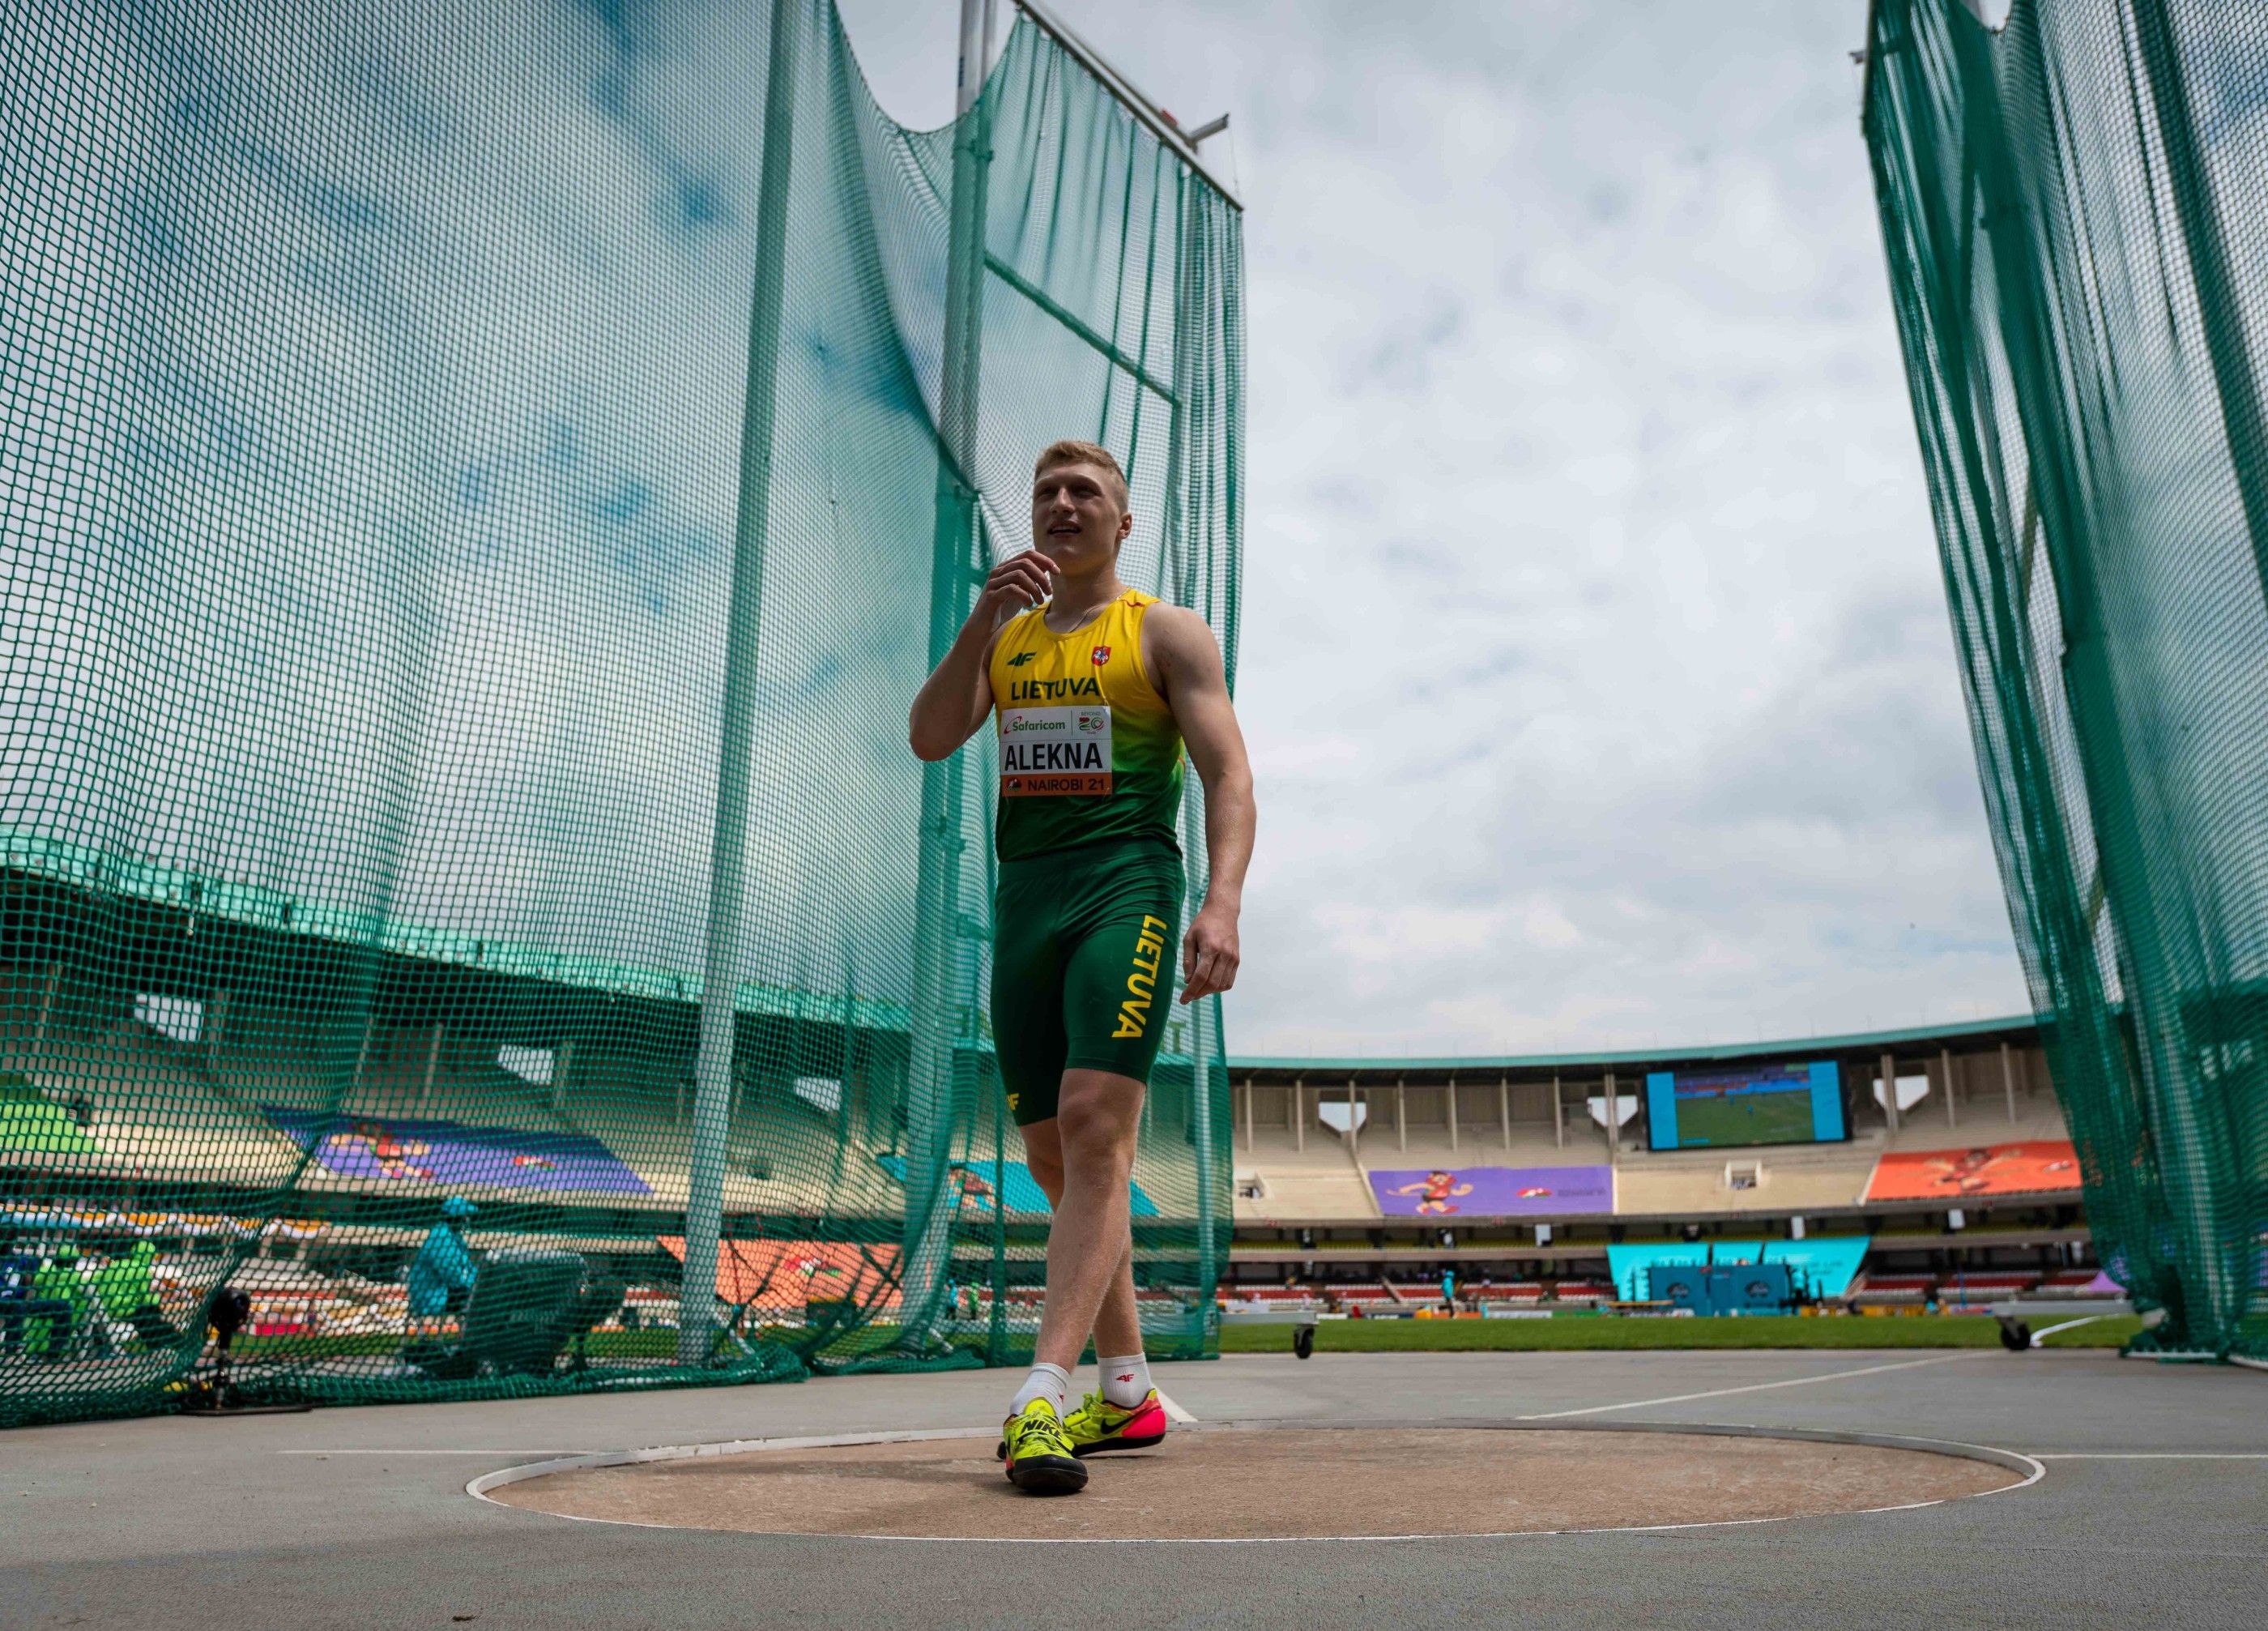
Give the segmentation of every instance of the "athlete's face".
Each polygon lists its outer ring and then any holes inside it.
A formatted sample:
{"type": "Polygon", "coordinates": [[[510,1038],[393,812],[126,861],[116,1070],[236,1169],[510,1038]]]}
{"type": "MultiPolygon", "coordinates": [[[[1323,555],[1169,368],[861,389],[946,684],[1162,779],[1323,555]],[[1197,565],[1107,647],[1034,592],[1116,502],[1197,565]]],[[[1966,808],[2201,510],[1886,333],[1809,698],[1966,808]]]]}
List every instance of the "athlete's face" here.
{"type": "Polygon", "coordinates": [[[1035,549],[1049,557],[1063,572],[1078,577],[1104,568],[1113,562],[1118,547],[1130,531],[1131,516],[1118,502],[1116,484],[1107,469],[1081,462],[1054,466],[1035,476],[1033,490],[1033,530],[1035,549]]]}

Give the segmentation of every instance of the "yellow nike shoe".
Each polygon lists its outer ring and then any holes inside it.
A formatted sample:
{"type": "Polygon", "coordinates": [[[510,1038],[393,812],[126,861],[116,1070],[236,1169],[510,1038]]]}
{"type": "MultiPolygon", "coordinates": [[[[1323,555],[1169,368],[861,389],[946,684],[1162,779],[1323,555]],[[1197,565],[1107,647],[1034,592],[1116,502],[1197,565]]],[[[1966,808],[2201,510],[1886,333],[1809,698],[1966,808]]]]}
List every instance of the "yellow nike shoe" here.
{"type": "Polygon", "coordinates": [[[1093,1454],[1147,1448],[1161,1443],[1167,1430],[1167,1420],[1159,1392],[1152,1387],[1140,1402],[1130,1407],[1117,1407],[1098,1391],[1086,1392],[1079,1407],[1072,1411],[1063,1425],[1074,1455],[1083,1458],[1093,1454]]]}
{"type": "Polygon", "coordinates": [[[1002,1456],[1007,1478],[1019,1488],[1035,1494],[1068,1494],[1080,1490],[1088,1480],[1088,1470],[1081,1464],[1053,1406],[1045,1399],[1035,1399],[1005,1421],[1002,1456]]]}

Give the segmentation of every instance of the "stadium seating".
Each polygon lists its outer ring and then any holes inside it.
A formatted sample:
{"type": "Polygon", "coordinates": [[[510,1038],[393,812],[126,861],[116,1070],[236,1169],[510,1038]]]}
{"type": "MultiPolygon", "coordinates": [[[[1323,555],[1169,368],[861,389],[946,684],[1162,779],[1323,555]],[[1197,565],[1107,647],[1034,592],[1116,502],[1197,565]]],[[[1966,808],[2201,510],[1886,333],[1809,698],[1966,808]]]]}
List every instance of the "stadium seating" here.
{"type": "Polygon", "coordinates": [[[1327,1285],[1322,1288],[1330,1301],[1340,1307],[1351,1310],[1359,1308],[1366,1313],[1378,1310],[1398,1309],[1403,1306],[1402,1300],[1381,1281],[1360,1284],[1327,1285]]]}
{"type": "Polygon", "coordinates": [[[1553,1286],[1553,1300],[1561,1303],[1594,1304],[1613,1298],[1615,1288],[1605,1282],[1578,1279],[1559,1280],[1553,1286]]]}
{"type": "Polygon", "coordinates": [[[1277,1313],[1314,1312],[1324,1308],[1324,1301],[1317,1293],[1305,1287],[1266,1286],[1223,1286],[1216,1299],[1225,1307],[1241,1306],[1277,1313]]]}
{"type": "Polygon", "coordinates": [[[1978,1307],[2023,1294],[2037,1282],[2038,1274],[2026,1272],[1973,1271],[1941,1275],[1937,1290],[1940,1305],[1951,1309],[1978,1307]]]}
{"type": "Polygon", "coordinates": [[[1927,1301],[1936,1284],[1935,1275],[1927,1273],[1906,1274],[1865,1273],[1857,1278],[1847,1295],[1851,1302],[1861,1305],[1892,1306],[1903,1304],[1918,1304],[1927,1301]]]}
{"type": "Polygon", "coordinates": [[[1307,1152],[1271,1151],[1257,1162],[1240,1150],[1236,1167],[1242,1177],[1234,1192],[1233,1215],[1238,1223],[1300,1223],[1375,1218],[1379,1212],[1364,1173],[1334,1141],[1329,1148],[1313,1140],[1307,1152]]]}
{"type": "Polygon", "coordinates": [[[2013,1122],[2007,1117],[2005,1103],[1989,1097],[1978,1102],[1963,1101],[1957,1123],[1948,1125],[1941,1105],[1934,1094],[1908,1113],[1896,1134],[1887,1139],[1886,1151],[1900,1153],[2021,1141],[2068,1140],[2071,1134],[2053,1095],[2043,1092],[2018,1099],[2018,1116],[2013,1122]]]}
{"type": "Polygon", "coordinates": [[[1879,1155],[1879,1145],[1862,1140],[1849,1145],[1768,1147],[1732,1151],[1625,1152],[1616,1172],[1616,1214],[1624,1216],[1680,1217],[1745,1212],[1785,1212],[1848,1207],[1859,1203],[1879,1155]]]}
{"type": "Polygon", "coordinates": [[[131,1018],[119,1018],[80,1030],[56,1021],[36,1058],[26,1049],[6,1064],[51,1103],[65,1109],[84,1137],[68,1148],[29,1151],[30,1163],[47,1174],[167,1180],[195,1179],[225,1171],[234,1182],[254,1185],[279,1184],[299,1162],[299,1150],[254,1109],[240,1103],[207,1070],[197,1052],[131,1018]]]}
{"type": "MultiPolygon", "coordinates": [[[[896,1216],[903,1210],[902,1188],[873,1158],[880,1151],[860,1138],[857,1098],[831,1116],[777,1089],[746,1096],[735,1105],[727,1133],[724,1187],[726,1210],[856,1216],[896,1216]]],[[[682,1206],[690,1181],[690,1095],[666,1082],[629,1079],[580,1064],[562,1100],[567,1120],[619,1154],[667,1206],[682,1206]]]]}
{"type": "Polygon", "coordinates": [[[1539,1281],[1497,1281],[1483,1280],[1463,1283],[1459,1288],[1461,1295],[1476,1303],[1494,1302],[1523,1304],[1540,1303],[1544,1293],[1544,1286],[1539,1281]]]}

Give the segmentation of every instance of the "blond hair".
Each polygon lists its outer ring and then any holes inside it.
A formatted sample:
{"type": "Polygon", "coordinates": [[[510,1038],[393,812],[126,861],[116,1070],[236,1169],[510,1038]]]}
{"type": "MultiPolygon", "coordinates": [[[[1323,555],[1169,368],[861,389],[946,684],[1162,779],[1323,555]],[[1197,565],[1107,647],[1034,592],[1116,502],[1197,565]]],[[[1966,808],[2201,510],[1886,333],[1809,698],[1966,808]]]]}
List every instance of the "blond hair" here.
{"type": "Polygon", "coordinates": [[[1039,455],[1035,465],[1035,478],[1051,469],[1068,464],[1089,464],[1106,469],[1112,477],[1122,513],[1130,508],[1129,487],[1123,470],[1113,454],[1101,444],[1068,438],[1050,443],[1039,455]]]}

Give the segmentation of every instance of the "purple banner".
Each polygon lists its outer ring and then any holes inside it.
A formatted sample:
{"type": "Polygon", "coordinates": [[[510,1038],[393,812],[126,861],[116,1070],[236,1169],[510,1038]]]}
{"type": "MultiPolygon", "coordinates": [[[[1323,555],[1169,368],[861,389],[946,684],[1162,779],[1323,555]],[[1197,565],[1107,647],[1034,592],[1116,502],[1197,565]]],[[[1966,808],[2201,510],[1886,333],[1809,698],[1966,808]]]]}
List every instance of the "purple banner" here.
{"type": "Polygon", "coordinates": [[[1368,1175],[1381,1212],[1391,1216],[1504,1216],[1611,1213],[1613,1207],[1612,1171],[1608,1166],[1571,1166],[1564,1167],[1481,1167],[1448,1170],[1373,1170],[1368,1175]]]}
{"type": "Polygon", "coordinates": [[[275,1124],[333,1176],[397,1184],[409,1190],[425,1191],[478,1186],[644,1196],[652,1192],[644,1181],[599,1140],[586,1135],[468,1125],[444,1120],[323,1115],[264,1104],[263,1109],[275,1124]]]}

